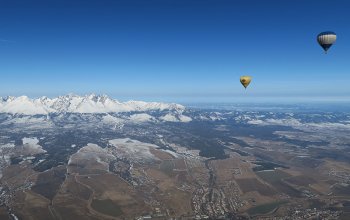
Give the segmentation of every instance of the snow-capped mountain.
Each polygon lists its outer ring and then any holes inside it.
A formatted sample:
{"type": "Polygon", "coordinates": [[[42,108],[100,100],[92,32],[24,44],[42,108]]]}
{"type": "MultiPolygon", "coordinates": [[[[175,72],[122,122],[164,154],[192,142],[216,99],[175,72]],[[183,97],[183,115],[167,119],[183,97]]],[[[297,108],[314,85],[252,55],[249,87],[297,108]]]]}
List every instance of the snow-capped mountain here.
{"type": "Polygon", "coordinates": [[[105,95],[96,95],[94,94],[83,96],[68,94],[70,95],[61,96],[51,99],[47,97],[43,97],[36,99],[31,99],[26,96],[14,97],[0,98],[0,113],[4,113],[28,115],[46,115],[50,113],[107,113],[130,112],[139,112],[155,110],[163,111],[164,110],[170,110],[178,112],[182,112],[186,109],[182,105],[171,103],[164,103],[152,102],[134,101],[120,102],[116,100],[112,99],[105,95]]]}

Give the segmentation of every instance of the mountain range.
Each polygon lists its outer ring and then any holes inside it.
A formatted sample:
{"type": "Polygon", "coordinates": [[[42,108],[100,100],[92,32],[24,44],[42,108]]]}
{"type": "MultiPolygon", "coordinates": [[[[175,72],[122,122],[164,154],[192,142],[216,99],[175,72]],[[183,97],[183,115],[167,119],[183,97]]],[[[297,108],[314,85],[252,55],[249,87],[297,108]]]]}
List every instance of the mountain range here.
{"type": "Polygon", "coordinates": [[[181,114],[185,109],[185,107],[181,105],[172,103],[146,102],[142,101],[134,101],[120,102],[105,95],[98,95],[92,94],[84,96],[80,96],[72,94],[61,96],[56,98],[40,97],[42,98],[32,99],[26,96],[15,97],[11,96],[4,98],[0,98],[0,113],[18,114],[25,115],[47,115],[51,113],[108,113],[131,112],[158,111],[162,111],[166,110],[175,111],[181,114]]]}

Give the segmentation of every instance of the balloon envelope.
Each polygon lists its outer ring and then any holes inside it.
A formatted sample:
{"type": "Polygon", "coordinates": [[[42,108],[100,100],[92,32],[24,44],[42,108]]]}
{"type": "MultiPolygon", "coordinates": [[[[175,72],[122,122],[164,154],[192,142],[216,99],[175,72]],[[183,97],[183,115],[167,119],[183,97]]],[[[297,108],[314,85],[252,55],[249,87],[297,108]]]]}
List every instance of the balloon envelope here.
{"type": "Polygon", "coordinates": [[[326,31],[328,32],[324,32],[320,33],[317,37],[317,40],[320,45],[324,50],[327,53],[328,50],[336,40],[337,37],[335,33],[330,31],[326,31]]]}
{"type": "Polygon", "coordinates": [[[251,77],[249,76],[241,76],[240,79],[241,84],[246,88],[248,88],[246,87],[250,84],[251,80],[251,77]]]}

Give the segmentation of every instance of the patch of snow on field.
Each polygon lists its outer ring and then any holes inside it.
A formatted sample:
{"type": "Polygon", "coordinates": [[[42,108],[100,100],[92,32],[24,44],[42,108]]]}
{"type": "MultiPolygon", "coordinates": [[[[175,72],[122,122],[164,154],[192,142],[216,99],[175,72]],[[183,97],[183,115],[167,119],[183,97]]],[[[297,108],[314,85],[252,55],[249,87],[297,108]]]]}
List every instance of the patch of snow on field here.
{"type": "Polygon", "coordinates": [[[321,128],[336,129],[340,129],[349,130],[350,128],[350,124],[334,123],[309,123],[309,125],[314,127],[321,128]]]}
{"type": "Polygon", "coordinates": [[[52,127],[52,122],[47,120],[46,118],[40,117],[23,116],[23,117],[12,118],[7,120],[2,123],[4,125],[8,125],[17,124],[17,125],[29,127],[33,129],[47,128],[52,127]]]}
{"type": "Polygon", "coordinates": [[[109,162],[115,159],[115,157],[109,153],[106,149],[102,148],[98,145],[89,143],[84,147],[78,150],[78,152],[72,155],[68,161],[68,165],[79,165],[83,166],[87,169],[91,168],[94,169],[106,170],[107,172],[109,169],[109,162]]]}
{"type": "Polygon", "coordinates": [[[159,118],[162,120],[168,122],[186,122],[184,123],[192,121],[192,118],[189,117],[184,115],[179,115],[177,116],[173,114],[170,113],[165,115],[159,118]]]}
{"type": "Polygon", "coordinates": [[[177,158],[179,158],[179,155],[176,153],[170,150],[162,150],[167,153],[168,153],[174,157],[177,158]]]}
{"type": "Polygon", "coordinates": [[[15,144],[13,143],[6,143],[8,144],[0,145],[0,150],[3,149],[8,148],[6,149],[10,148],[14,148],[15,146],[15,144]]]}
{"type": "Polygon", "coordinates": [[[178,122],[178,120],[174,115],[170,114],[166,114],[165,116],[160,117],[161,120],[169,122],[178,122]]]}
{"type": "Polygon", "coordinates": [[[265,122],[259,119],[252,119],[254,120],[250,120],[246,123],[250,124],[257,125],[263,125],[264,123],[265,122]]]}
{"type": "Polygon", "coordinates": [[[28,148],[32,153],[33,154],[45,153],[46,151],[38,144],[39,142],[38,138],[34,137],[35,138],[26,138],[26,137],[22,139],[23,144],[24,148],[28,148]]]}
{"type": "Polygon", "coordinates": [[[13,219],[15,220],[19,220],[17,216],[14,214],[12,213],[10,214],[13,219]]]}
{"type": "Polygon", "coordinates": [[[266,122],[273,125],[277,125],[294,126],[300,126],[304,125],[297,119],[291,118],[289,119],[267,119],[266,122]]]}
{"type": "Polygon", "coordinates": [[[188,122],[192,121],[192,118],[189,117],[184,115],[180,115],[179,118],[181,122],[188,122]]]}
{"type": "Polygon", "coordinates": [[[156,145],[142,142],[128,138],[124,138],[122,139],[118,139],[110,140],[109,143],[115,147],[117,151],[118,154],[124,155],[139,161],[146,160],[157,160],[157,158],[150,152],[150,148],[156,148],[154,149],[160,148],[156,145]]]}
{"type": "Polygon", "coordinates": [[[134,114],[130,116],[130,120],[133,122],[146,122],[155,120],[155,118],[148,114],[144,113],[139,113],[141,114],[134,114]]]}
{"type": "Polygon", "coordinates": [[[337,130],[335,129],[344,130],[349,130],[350,128],[350,124],[344,123],[332,123],[328,122],[318,123],[304,123],[300,122],[300,120],[292,118],[288,118],[290,119],[269,119],[265,120],[255,119],[250,120],[246,123],[256,125],[275,125],[290,126],[296,128],[313,128],[318,129],[316,128],[325,129],[330,129],[337,130]]]}
{"type": "Polygon", "coordinates": [[[108,124],[116,124],[124,122],[124,120],[120,118],[118,118],[108,114],[108,115],[103,116],[102,121],[103,119],[103,123],[108,124]]]}

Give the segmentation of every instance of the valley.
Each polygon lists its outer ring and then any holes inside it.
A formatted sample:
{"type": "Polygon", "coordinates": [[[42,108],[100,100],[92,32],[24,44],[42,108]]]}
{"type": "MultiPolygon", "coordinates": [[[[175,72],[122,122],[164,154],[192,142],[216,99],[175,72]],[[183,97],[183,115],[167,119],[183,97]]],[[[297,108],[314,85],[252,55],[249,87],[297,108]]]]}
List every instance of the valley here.
{"type": "Polygon", "coordinates": [[[349,205],[350,163],[349,138],[345,133],[349,132],[349,113],[325,113],[323,118],[312,113],[299,112],[245,111],[190,109],[169,109],[161,110],[111,113],[50,113],[46,115],[0,114],[1,191],[0,196],[1,206],[0,215],[12,219],[204,219],[305,219],[320,216],[324,219],[346,219],[350,214],[349,205]],[[163,121],[165,114],[177,118],[182,115],[192,120],[163,121]],[[140,121],[139,114],[151,116],[140,121]]]}

